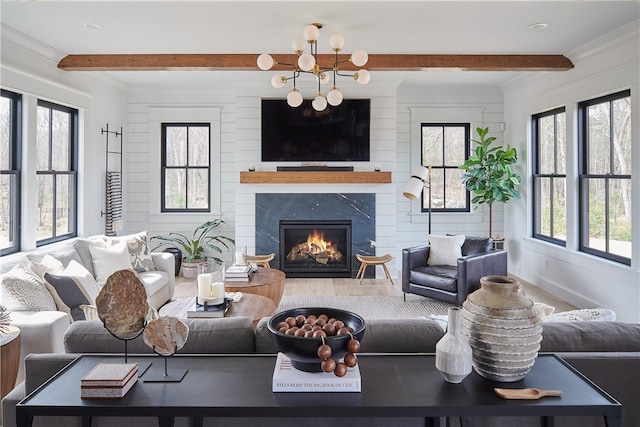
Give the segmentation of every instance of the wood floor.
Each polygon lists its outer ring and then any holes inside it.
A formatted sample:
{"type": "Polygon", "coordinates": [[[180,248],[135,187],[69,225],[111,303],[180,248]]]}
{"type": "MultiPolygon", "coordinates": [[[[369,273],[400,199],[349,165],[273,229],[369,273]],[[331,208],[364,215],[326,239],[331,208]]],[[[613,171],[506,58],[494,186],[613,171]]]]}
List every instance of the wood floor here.
{"type": "MultiPolygon", "coordinates": [[[[386,295],[402,295],[400,279],[394,279],[394,286],[386,279],[365,279],[360,285],[360,280],[344,278],[287,278],[285,282],[284,296],[304,296],[308,295],[343,296],[386,295]]],[[[573,310],[575,307],[526,282],[520,280],[524,287],[526,295],[535,302],[542,303],[555,307],[555,312],[573,310]]],[[[181,276],[176,278],[176,296],[192,296],[196,294],[196,279],[186,279],[181,276]]]]}

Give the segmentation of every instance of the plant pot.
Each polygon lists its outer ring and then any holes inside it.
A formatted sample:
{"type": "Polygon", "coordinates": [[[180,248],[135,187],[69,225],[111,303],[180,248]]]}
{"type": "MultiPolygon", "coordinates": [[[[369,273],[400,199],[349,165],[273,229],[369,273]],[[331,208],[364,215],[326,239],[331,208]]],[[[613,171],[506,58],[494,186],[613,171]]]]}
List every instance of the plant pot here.
{"type": "Polygon", "coordinates": [[[186,258],[182,258],[182,271],[183,277],[193,279],[197,278],[199,265],[207,262],[207,259],[201,259],[191,262],[186,261],[186,258]]]}
{"type": "Polygon", "coordinates": [[[170,253],[174,256],[175,262],[174,264],[175,268],[175,276],[177,277],[179,274],[181,268],[183,256],[182,257],[182,252],[180,249],[176,248],[167,248],[162,251],[168,253],[170,253]]]}

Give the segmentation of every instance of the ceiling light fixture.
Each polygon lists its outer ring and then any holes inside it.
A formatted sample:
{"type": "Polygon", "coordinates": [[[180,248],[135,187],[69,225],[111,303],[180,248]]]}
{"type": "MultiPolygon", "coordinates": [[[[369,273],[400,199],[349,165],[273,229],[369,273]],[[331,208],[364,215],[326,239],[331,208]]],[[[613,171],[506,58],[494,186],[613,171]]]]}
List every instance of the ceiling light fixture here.
{"type": "Polygon", "coordinates": [[[544,29],[548,27],[548,24],[546,23],[533,23],[528,25],[528,29],[533,30],[540,30],[544,29]]]}
{"type": "Polygon", "coordinates": [[[81,24],[86,28],[89,29],[99,29],[103,28],[103,25],[98,23],[92,22],[89,22],[81,24]]]}
{"type": "Polygon", "coordinates": [[[368,62],[368,54],[363,50],[357,50],[352,53],[349,59],[339,60],[338,55],[344,44],[344,37],[340,35],[333,35],[328,42],[335,53],[335,59],[333,65],[329,67],[318,65],[317,42],[322,24],[314,23],[304,27],[303,35],[295,38],[292,42],[292,47],[297,56],[297,64],[281,63],[268,54],[260,54],[257,59],[257,66],[264,71],[269,70],[276,64],[292,66],[292,75],[288,77],[280,74],[274,75],[271,80],[272,87],[283,88],[289,80],[293,81],[293,87],[287,95],[287,103],[292,107],[297,107],[302,104],[303,97],[296,87],[296,80],[303,73],[313,74],[318,82],[318,92],[311,104],[316,111],[323,111],[329,105],[336,106],[342,103],[343,95],[336,85],[336,76],[345,76],[354,78],[359,84],[367,84],[370,79],[370,74],[366,69],[361,69],[351,74],[340,73],[339,63],[350,62],[360,68],[368,62]],[[328,83],[331,79],[333,75],[333,88],[327,92],[326,98],[322,93],[319,85],[328,83]],[[310,52],[305,54],[305,42],[309,44],[310,52]]]}

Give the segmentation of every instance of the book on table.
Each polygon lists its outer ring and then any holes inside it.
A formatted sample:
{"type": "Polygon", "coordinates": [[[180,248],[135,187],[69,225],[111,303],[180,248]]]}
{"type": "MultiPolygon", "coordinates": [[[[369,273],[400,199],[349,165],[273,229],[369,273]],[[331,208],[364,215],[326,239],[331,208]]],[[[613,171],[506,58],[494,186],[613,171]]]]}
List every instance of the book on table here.
{"type": "Polygon", "coordinates": [[[274,370],[272,385],[272,392],[361,392],[361,380],[360,371],[358,365],[352,368],[348,368],[346,376],[338,377],[332,373],[320,372],[307,372],[298,370],[293,367],[290,359],[282,353],[278,353],[274,370]]]}
{"type": "Polygon", "coordinates": [[[109,363],[100,363],[81,379],[81,398],[123,398],[138,380],[138,363],[117,364],[109,363]]]}
{"type": "Polygon", "coordinates": [[[245,276],[249,274],[251,270],[251,266],[243,266],[231,265],[226,271],[226,276],[236,276],[241,275],[239,276],[245,275],[245,276]]]}
{"type": "Polygon", "coordinates": [[[195,303],[188,309],[187,314],[187,318],[221,318],[225,316],[229,309],[233,300],[229,298],[225,297],[223,304],[209,305],[202,305],[195,303]]]}

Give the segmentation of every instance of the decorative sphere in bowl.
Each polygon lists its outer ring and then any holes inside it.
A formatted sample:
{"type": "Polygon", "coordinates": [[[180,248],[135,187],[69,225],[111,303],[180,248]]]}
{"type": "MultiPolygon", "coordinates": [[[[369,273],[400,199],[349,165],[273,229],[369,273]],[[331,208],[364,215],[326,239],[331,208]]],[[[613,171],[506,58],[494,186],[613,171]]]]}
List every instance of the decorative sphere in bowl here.
{"type": "Polygon", "coordinates": [[[278,331],[278,325],[290,317],[295,318],[301,315],[306,318],[312,315],[317,317],[323,314],[329,318],[333,318],[343,322],[345,326],[353,329],[350,334],[326,336],[324,342],[332,348],[332,358],[337,361],[344,357],[348,353],[347,344],[352,337],[360,341],[364,335],[365,329],[365,320],[360,316],[351,312],[334,308],[314,307],[287,309],[276,314],[270,319],[267,325],[273,342],[277,349],[291,359],[293,367],[299,370],[309,372],[322,372],[321,364],[322,360],[317,354],[318,348],[322,343],[322,338],[306,337],[290,335],[278,331]]]}

